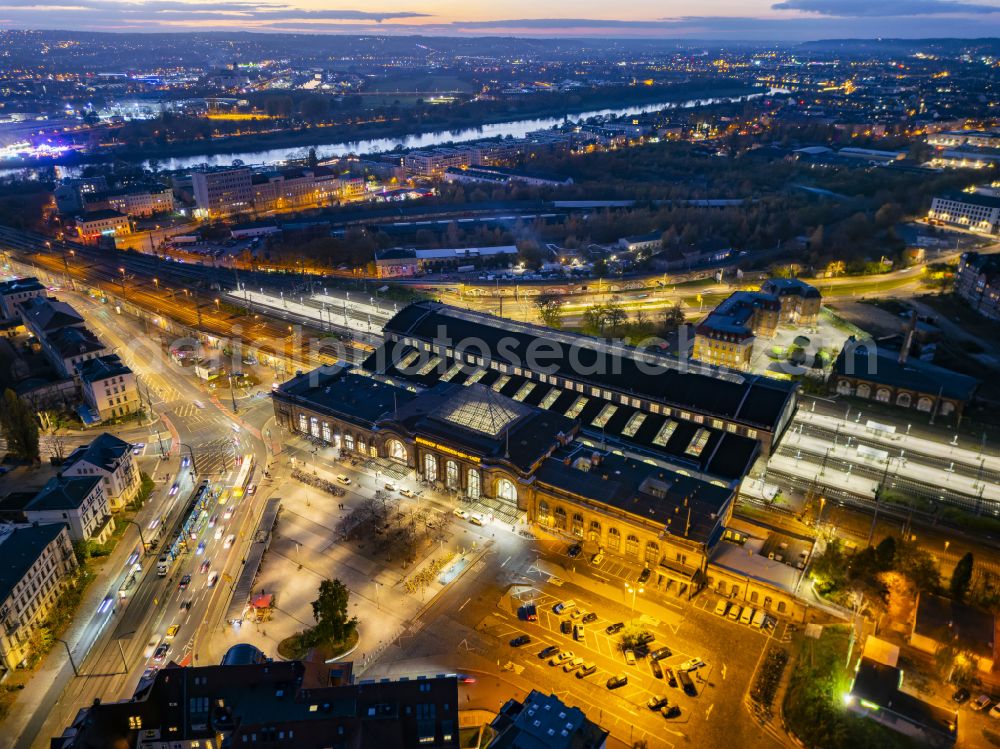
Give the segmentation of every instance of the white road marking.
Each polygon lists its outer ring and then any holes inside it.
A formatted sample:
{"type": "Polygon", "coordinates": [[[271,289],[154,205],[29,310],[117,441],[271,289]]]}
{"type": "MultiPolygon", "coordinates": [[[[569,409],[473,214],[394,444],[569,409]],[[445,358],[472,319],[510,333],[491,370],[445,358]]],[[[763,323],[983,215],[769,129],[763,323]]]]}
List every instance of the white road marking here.
{"type": "Polygon", "coordinates": [[[461,611],[465,608],[466,605],[471,601],[471,597],[467,599],[458,610],[461,611]]]}

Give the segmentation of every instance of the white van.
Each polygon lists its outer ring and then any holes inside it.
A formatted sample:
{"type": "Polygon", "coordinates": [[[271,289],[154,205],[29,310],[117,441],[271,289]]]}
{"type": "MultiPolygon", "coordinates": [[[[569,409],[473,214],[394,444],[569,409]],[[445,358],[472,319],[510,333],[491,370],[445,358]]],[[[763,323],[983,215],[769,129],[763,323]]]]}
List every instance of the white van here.
{"type": "Polygon", "coordinates": [[[757,610],[753,618],[751,626],[758,629],[762,628],[766,617],[765,611],[761,610],[757,610]]]}
{"type": "Polygon", "coordinates": [[[741,615],[739,620],[740,624],[746,625],[750,625],[756,612],[750,607],[745,607],[741,615]]]}
{"type": "Polygon", "coordinates": [[[336,475],[336,480],[341,483],[345,485],[349,485],[352,483],[351,479],[347,476],[343,474],[336,475]]]}

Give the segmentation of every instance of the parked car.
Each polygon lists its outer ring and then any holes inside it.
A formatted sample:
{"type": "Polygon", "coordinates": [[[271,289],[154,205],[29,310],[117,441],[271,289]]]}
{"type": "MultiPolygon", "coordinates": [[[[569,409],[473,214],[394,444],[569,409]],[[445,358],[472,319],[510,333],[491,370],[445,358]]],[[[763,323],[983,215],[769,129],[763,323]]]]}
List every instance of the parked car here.
{"type": "Polygon", "coordinates": [[[742,612],[742,607],[736,604],[732,604],[729,610],[728,617],[731,621],[737,622],[742,612]]]}
{"type": "Polygon", "coordinates": [[[693,681],[687,671],[683,670],[679,670],[677,673],[679,682],[681,687],[685,693],[691,696],[697,696],[697,691],[693,681]]]}
{"type": "Polygon", "coordinates": [[[657,661],[661,659],[670,657],[672,655],[672,651],[666,646],[663,646],[653,651],[649,654],[649,658],[654,661],[657,661]]]}
{"type": "Polygon", "coordinates": [[[579,556],[582,551],[582,545],[578,543],[574,543],[568,547],[567,551],[567,555],[571,558],[575,558],[579,556]]]}
{"type": "Polygon", "coordinates": [[[576,657],[572,659],[567,661],[563,664],[563,668],[564,672],[569,673],[577,670],[581,666],[582,666],[585,660],[581,657],[576,657]]]}
{"type": "Polygon", "coordinates": [[[556,654],[559,650],[558,646],[550,645],[543,649],[538,653],[538,659],[545,659],[550,657],[556,654]]]}
{"type": "Polygon", "coordinates": [[[617,689],[628,684],[628,676],[624,672],[608,679],[607,684],[606,682],[607,689],[612,690],[617,689]]]}
{"type": "Polygon", "coordinates": [[[514,638],[510,642],[511,646],[516,648],[530,643],[531,639],[529,635],[524,634],[514,638]]]}
{"type": "Polygon", "coordinates": [[[584,624],[591,623],[597,620],[597,613],[589,612],[582,617],[582,621],[584,624]]]}
{"type": "Polygon", "coordinates": [[[992,707],[989,714],[991,718],[996,719],[1000,719],[1000,702],[992,707]]]}
{"type": "Polygon", "coordinates": [[[702,659],[698,658],[693,658],[682,663],[678,668],[682,671],[687,672],[699,669],[706,665],[702,659]]]}
{"type": "Polygon", "coordinates": [[[677,681],[674,670],[668,666],[664,668],[664,677],[667,682],[671,687],[675,688],[678,686],[677,681]]]}
{"type": "Polygon", "coordinates": [[[594,566],[601,564],[604,558],[604,552],[602,548],[591,558],[591,562],[594,566]]]}
{"type": "Polygon", "coordinates": [[[562,634],[569,635],[572,633],[573,625],[570,620],[563,620],[560,624],[560,630],[562,634]]]}
{"type": "Polygon", "coordinates": [[[595,663],[591,662],[586,662],[576,673],[576,678],[581,679],[593,674],[597,672],[597,667],[595,663]]]}
{"type": "Polygon", "coordinates": [[[577,608],[570,612],[571,619],[579,619],[587,614],[586,610],[581,609],[577,608]]]}
{"type": "Polygon", "coordinates": [[[961,688],[953,693],[952,697],[953,701],[959,704],[962,704],[969,700],[970,692],[965,688],[961,688]]]}
{"type": "Polygon", "coordinates": [[[632,666],[636,665],[636,660],[634,652],[630,649],[626,649],[624,652],[624,657],[627,665],[632,666]]]}
{"type": "Polygon", "coordinates": [[[681,715],[681,711],[680,707],[674,704],[664,706],[660,711],[664,718],[670,719],[678,717],[681,715]]]}
{"type": "Polygon", "coordinates": [[[989,707],[991,703],[991,699],[988,695],[980,694],[969,707],[974,711],[982,711],[989,707]]]}
{"type": "Polygon", "coordinates": [[[745,625],[750,625],[756,612],[750,607],[745,607],[741,615],[739,620],[740,624],[745,625]]]}
{"type": "Polygon", "coordinates": [[[607,634],[612,635],[616,634],[621,631],[625,627],[624,623],[620,622],[616,622],[608,626],[605,630],[607,634]]]}
{"type": "Polygon", "coordinates": [[[581,641],[585,639],[585,629],[584,625],[580,624],[576,624],[573,628],[573,638],[578,641],[581,641]]]}
{"type": "Polygon", "coordinates": [[[576,602],[571,599],[570,600],[558,602],[553,607],[554,613],[559,614],[570,611],[576,607],[576,602]]]}
{"type": "Polygon", "coordinates": [[[524,621],[537,621],[538,618],[537,613],[537,607],[533,602],[528,604],[525,604],[519,607],[518,612],[518,618],[524,621]]]}
{"type": "Polygon", "coordinates": [[[655,635],[648,631],[643,631],[637,638],[637,642],[641,645],[647,645],[655,640],[655,635]]]}
{"type": "Polygon", "coordinates": [[[662,668],[657,660],[650,660],[650,667],[653,674],[655,678],[659,679],[663,679],[663,672],[662,668]]]}
{"type": "Polygon", "coordinates": [[[646,583],[649,579],[651,575],[651,569],[647,567],[640,572],[638,579],[638,583],[642,584],[646,583]]]}
{"type": "Polygon", "coordinates": [[[562,664],[564,661],[572,659],[575,656],[573,652],[568,650],[566,651],[561,651],[549,659],[549,665],[554,666],[562,664]]]}
{"type": "Polygon", "coordinates": [[[647,702],[647,706],[650,710],[657,711],[669,703],[668,698],[662,695],[658,696],[655,695],[650,697],[647,702]]]}

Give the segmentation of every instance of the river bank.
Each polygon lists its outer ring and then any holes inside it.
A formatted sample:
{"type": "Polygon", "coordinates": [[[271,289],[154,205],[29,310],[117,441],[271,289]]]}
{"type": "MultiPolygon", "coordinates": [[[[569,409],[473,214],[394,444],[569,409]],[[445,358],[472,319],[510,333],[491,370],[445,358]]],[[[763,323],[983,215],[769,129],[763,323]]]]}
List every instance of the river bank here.
{"type": "Polygon", "coordinates": [[[629,100],[616,96],[587,104],[604,108],[569,112],[554,111],[551,106],[496,114],[475,125],[464,126],[457,122],[447,127],[432,123],[416,128],[402,120],[386,125],[339,126],[335,128],[312,128],[269,134],[221,138],[210,142],[198,141],[137,149],[117,148],[93,154],[68,153],[52,159],[4,163],[0,175],[24,170],[60,166],[64,177],[89,164],[121,160],[148,165],[150,160],[156,160],[161,168],[168,171],[188,169],[204,163],[214,166],[229,166],[236,158],[248,164],[272,163],[293,158],[304,158],[310,148],[315,148],[320,158],[391,151],[400,146],[406,149],[430,147],[447,143],[502,137],[522,137],[528,132],[558,126],[567,120],[578,121],[599,117],[618,117],[675,108],[688,108],[734,102],[768,93],[758,87],[734,86],[715,90],[709,89],[696,92],[676,87],[634,92],[629,100]]]}

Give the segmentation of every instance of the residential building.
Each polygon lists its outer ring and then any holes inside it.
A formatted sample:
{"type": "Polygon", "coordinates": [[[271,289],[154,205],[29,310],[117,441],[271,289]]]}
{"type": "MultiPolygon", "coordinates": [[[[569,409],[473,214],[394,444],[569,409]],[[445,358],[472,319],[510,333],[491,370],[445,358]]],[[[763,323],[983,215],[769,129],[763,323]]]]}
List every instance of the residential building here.
{"type": "Polygon", "coordinates": [[[101,342],[93,332],[84,327],[69,326],[50,333],[47,337],[39,341],[44,351],[60,375],[71,378],[75,373],[79,365],[88,360],[110,354],[111,349],[101,342]]]}
{"type": "Polygon", "coordinates": [[[834,365],[829,381],[830,390],[838,394],[876,401],[929,414],[932,420],[939,417],[956,423],[960,422],[964,410],[975,394],[979,381],[972,377],[908,356],[908,340],[899,352],[876,344],[872,341],[859,341],[852,335],[847,339],[834,365]]]}
{"type": "Polygon", "coordinates": [[[955,292],[967,302],[980,315],[993,320],[1000,320],[1000,255],[966,252],[961,257],[955,277],[955,292]]]}
{"type": "Polygon", "coordinates": [[[978,671],[989,674],[1000,664],[1000,619],[992,612],[975,608],[953,599],[921,591],[918,596],[917,604],[910,634],[910,645],[927,654],[934,655],[943,647],[950,647],[973,658],[978,671]]]}
{"type": "Polygon", "coordinates": [[[760,292],[739,291],[734,293],[715,308],[695,329],[695,337],[692,355],[694,359],[711,365],[745,371],[750,369],[755,339],[759,336],[769,338],[774,336],[781,316],[781,302],[777,296],[760,292]]]}
{"type": "Polygon", "coordinates": [[[19,305],[35,297],[46,296],[46,288],[37,278],[29,277],[12,280],[0,283],[0,320],[21,320],[19,305]]]}
{"type": "Polygon", "coordinates": [[[817,288],[796,278],[771,278],[762,283],[760,289],[762,293],[778,297],[781,307],[779,322],[783,324],[800,325],[815,325],[818,319],[821,305],[821,293],[817,288]]]}
{"type": "Polygon", "coordinates": [[[41,294],[36,295],[21,303],[21,316],[27,331],[40,341],[47,338],[51,333],[69,326],[78,327],[84,327],[84,319],[69,304],[41,294]]]}
{"type": "Polygon", "coordinates": [[[73,178],[65,180],[55,188],[54,195],[59,212],[64,215],[75,214],[83,210],[85,196],[95,193],[107,191],[108,185],[104,176],[88,178],[73,178]]]}
{"type": "Polygon", "coordinates": [[[658,231],[655,231],[644,234],[625,237],[618,240],[618,245],[621,249],[634,252],[639,251],[659,251],[663,246],[662,237],[664,232],[658,231]]]}
{"type": "Polygon", "coordinates": [[[102,422],[127,416],[138,411],[141,407],[135,376],[131,369],[123,363],[118,355],[111,354],[86,360],[77,366],[77,372],[84,401],[91,411],[91,416],[97,421],[102,422]]]}
{"type": "Polygon", "coordinates": [[[821,294],[816,288],[797,279],[769,279],[763,283],[757,292],[739,291],[732,294],[712,311],[696,328],[692,357],[711,365],[746,371],[750,368],[756,337],[771,338],[775,335],[779,324],[794,325],[815,325],[821,305],[821,294]]]}
{"type": "Polygon", "coordinates": [[[995,168],[1000,162],[1000,148],[975,148],[966,146],[958,148],[941,150],[933,154],[929,162],[932,167],[941,168],[976,169],[995,168]]]}
{"type": "Polygon", "coordinates": [[[950,130],[931,134],[927,138],[927,143],[934,146],[950,148],[965,146],[992,148],[1000,148],[1000,131],[995,130],[989,131],[965,130],[950,130]]]}
{"type": "Polygon", "coordinates": [[[433,149],[409,152],[403,157],[402,165],[407,175],[420,178],[441,178],[449,168],[461,168],[476,165],[475,152],[472,148],[460,147],[456,148],[443,147],[433,149]]]}
{"type": "Polygon", "coordinates": [[[25,327],[35,338],[43,353],[61,377],[73,377],[77,366],[84,361],[109,353],[109,349],[85,326],[83,318],[69,304],[41,295],[36,295],[22,302],[19,308],[25,327]]]}
{"type": "Polygon", "coordinates": [[[70,454],[63,464],[62,476],[100,476],[104,490],[112,510],[118,510],[135,499],[141,487],[141,475],[135,460],[131,444],[109,433],[103,433],[88,444],[80,447],[70,454]]]}
{"type": "Polygon", "coordinates": [[[90,193],[82,196],[85,211],[113,210],[132,218],[147,218],[155,215],[173,212],[175,208],[175,201],[171,188],[165,185],[155,183],[151,184],[138,184],[103,192],[90,193]]]}
{"type": "Polygon", "coordinates": [[[242,167],[235,167],[192,172],[192,187],[199,215],[205,218],[212,219],[248,212],[253,209],[254,196],[251,169],[242,167]]]}
{"type": "Polygon", "coordinates": [[[78,567],[67,527],[63,522],[22,526],[0,526],[0,558],[4,559],[0,571],[0,676],[24,664],[31,655],[38,627],[48,620],[53,608],[67,587],[74,583],[74,573],[78,567]]]}
{"type": "Polygon", "coordinates": [[[326,749],[330,747],[350,747],[354,749],[459,749],[459,704],[457,676],[433,676],[396,681],[365,681],[353,684],[331,678],[331,667],[297,661],[270,662],[181,668],[171,663],[140,684],[131,699],[91,705],[81,710],[62,736],[51,740],[51,749],[90,749],[101,746],[122,749],[169,749],[203,747],[293,746],[299,749],[326,749]]]}
{"type": "Polygon", "coordinates": [[[958,192],[934,198],[927,219],[986,234],[996,234],[1000,229],[1000,197],[976,193],[958,192]]]}
{"type": "Polygon", "coordinates": [[[132,230],[131,222],[128,216],[116,210],[110,209],[105,209],[82,213],[76,217],[75,224],[78,235],[83,242],[89,244],[97,244],[102,237],[112,237],[125,236],[131,234],[132,230]]]}
{"type": "Polygon", "coordinates": [[[554,695],[548,695],[533,689],[522,702],[512,698],[506,702],[490,725],[495,734],[487,749],[528,749],[532,747],[544,747],[548,749],[604,749],[609,732],[587,718],[581,709],[567,705],[554,695]]]}
{"type": "Polygon", "coordinates": [[[259,212],[278,212],[323,206],[340,200],[343,190],[342,181],[334,171],[325,167],[317,167],[309,169],[286,169],[252,174],[253,196],[254,209],[259,212]]]}
{"type": "Polygon", "coordinates": [[[91,476],[55,477],[49,480],[37,494],[23,505],[23,514],[26,521],[33,523],[61,523],[67,525],[70,538],[75,541],[91,540],[102,544],[110,535],[114,528],[109,502],[100,476],[91,476]]]}

